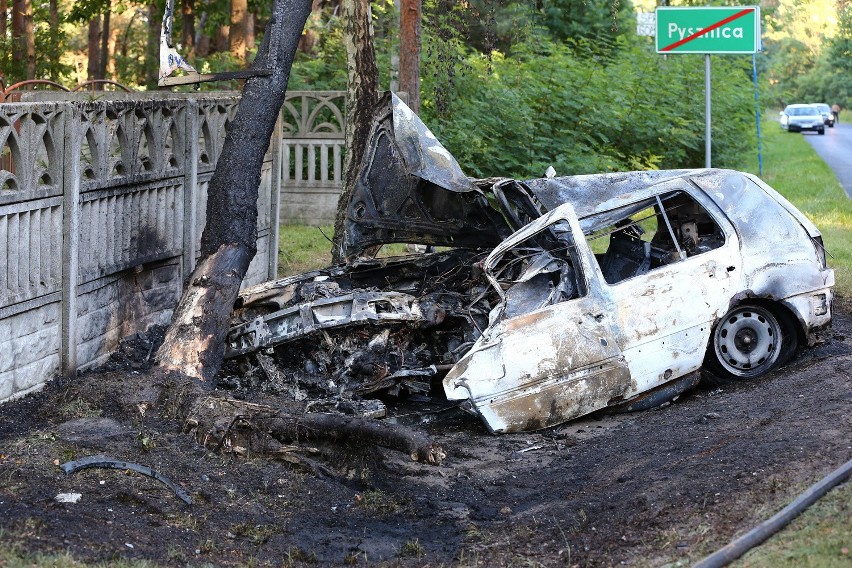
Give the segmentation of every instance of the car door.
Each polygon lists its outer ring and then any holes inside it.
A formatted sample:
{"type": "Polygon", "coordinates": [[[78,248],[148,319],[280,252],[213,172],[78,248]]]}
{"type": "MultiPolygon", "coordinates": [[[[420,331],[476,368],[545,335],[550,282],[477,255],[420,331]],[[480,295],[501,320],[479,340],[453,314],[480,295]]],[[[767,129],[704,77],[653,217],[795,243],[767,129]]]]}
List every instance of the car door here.
{"type": "Polygon", "coordinates": [[[620,400],[633,389],[628,368],[617,343],[613,315],[606,307],[588,255],[577,250],[574,243],[586,244],[569,204],[564,205],[519,231],[495,249],[484,264],[486,274],[504,298],[483,335],[444,379],[445,391],[449,400],[468,400],[492,432],[512,432],[539,429],[569,420],[606,406],[611,400],[620,400]],[[538,236],[548,232],[558,235],[564,246],[547,246],[538,236]],[[527,266],[517,271],[518,277],[505,276],[517,258],[528,258],[527,266]]]}
{"type": "Polygon", "coordinates": [[[730,223],[704,195],[685,181],[679,180],[665,185],[652,197],[645,200],[651,206],[638,215],[646,226],[644,234],[633,239],[634,249],[622,246],[621,250],[647,249],[647,258],[619,259],[610,252],[617,233],[610,234],[611,244],[606,253],[599,255],[599,268],[605,281],[605,293],[610,299],[619,346],[630,370],[634,390],[625,396],[632,396],[700,368],[703,361],[713,322],[727,312],[730,299],[737,289],[742,268],[738,237],[730,223]],[[621,272],[607,274],[607,268],[621,272]]]}

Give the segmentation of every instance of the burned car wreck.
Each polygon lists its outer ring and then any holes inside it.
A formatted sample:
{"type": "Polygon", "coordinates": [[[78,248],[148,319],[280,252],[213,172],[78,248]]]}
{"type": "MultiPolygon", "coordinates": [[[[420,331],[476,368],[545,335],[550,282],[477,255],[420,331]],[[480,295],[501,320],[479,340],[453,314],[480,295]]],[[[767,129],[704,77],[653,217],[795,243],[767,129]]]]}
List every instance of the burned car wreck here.
{"type": "Polygon", "coordinates": [[[609,406],[629,407],[657,392],[670,397],[695,384],[701,372],[715,381],[757,378],[790,359],[799,346],[812,345],[831,319],[833,271],[827,267],[820,231],[800,212],[760,179],[742,172],[713,169],[654,171],[543,178],[523,181],[501,178],[471,180],[416,116],[396,97],[388,94],[378,106],[358,183],[348,206],[345,242],[348,263],[278,280],[243,291],[237,300],[225,358],[238,358],[257,352],[274,353],[276,363],[297,384],[348,400],[387,395],[444,396],[481,417],[490,432],[516,432],[552,426],[609,406]],[[433,252],[392,258],[365,258],[365,254],[386,243],[411,243],[437,247],[433,252]]]}

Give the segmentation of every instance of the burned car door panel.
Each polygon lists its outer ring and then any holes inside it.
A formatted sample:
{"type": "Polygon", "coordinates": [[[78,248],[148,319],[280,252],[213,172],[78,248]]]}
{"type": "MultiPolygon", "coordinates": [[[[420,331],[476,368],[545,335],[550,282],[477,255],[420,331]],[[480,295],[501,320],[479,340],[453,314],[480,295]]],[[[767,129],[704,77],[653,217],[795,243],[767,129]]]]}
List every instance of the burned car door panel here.
{"type": "Polygon", "coordinates": [[[632,382],[625,362],[619,351],[609,318],[603,314],[596,298],[585,297],[567,301],[530,313],[503,320],[491,327],[444,379],[445,392],[449,400],[469,400],[491,432],[511,432],[537,429],[561,423],[606,406],[610,399],[622,397],[631,390],[632,382]]]}
{"type": "Polygon", "coordinates": [[[579,227],[569,205],[565,205],[518,232],[492,252],[483,264],[486,276],[504,301],[492,314],[491,326],[444,379],[445,392],[449,400],[469,400],[491,432],[509,432],[541,428],[560,423],[606,406],[609,400],[623,398],[632,385],[627,366],[618,348],[610,316],[599,294],[592,293],[586,276],[591,266],[588,256],[579,254],[574,243],[579,227]]]}
{"type": "Polygon", "coordinates": [[[448,400],[462,401],[494,432],[512,432],[549,427],[614,404],[628,404],[682,383],[692,385],[698,368],[738,379],[762,375],[793,355],[800,334],[809,343],[830,323],[834,274],[827,266],[820,232],[806,217],[764,182],[749,174],[717,169],[634,172],[517,180],[502,178],[471,180],[419,119],[395,96],[385,96],[376,108],[369,147],[347,211],[345,247],[349,263],[292,277],[243,291],[237,301],[226,357],[239,359],[261,349],[273,349],[277,362],[299,384],[331,399],[381,394],[434,394],[440,383],[448,400]],[[450,247],[439,252],[388,259],[358,258],[365,250],[388,242],[450,247]]]}

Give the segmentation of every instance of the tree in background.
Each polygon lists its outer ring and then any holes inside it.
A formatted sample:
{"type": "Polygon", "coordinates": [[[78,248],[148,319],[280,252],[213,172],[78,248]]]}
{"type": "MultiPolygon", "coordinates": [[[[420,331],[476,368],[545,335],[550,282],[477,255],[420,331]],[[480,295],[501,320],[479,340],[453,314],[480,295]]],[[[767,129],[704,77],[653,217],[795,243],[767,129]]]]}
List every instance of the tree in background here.
{"type": "Polygon", "coordinates": [[[781,106],[792,103],[828,101],[839,96],[834,87],[842,78],[836,71],[837,67],[830,63],[830,46],[841,29],[844,16],[848,19],[848,0],[779,0],[773,4],[762,7],[764,24],[763,36],[766,52],[760,57],[762,70],[768,79],[768,94],[772,103],[781,106]]]}
{"type": "Polygon", "coordinates": [[[248,4],[247,0],[231,0],[230,5],[230,19],[228,39],[229,50],[232,56],[240,66],[244,66],[246,62],[246,58],[248,38],[248,21],[250,17],[248,13],[248,4]]]}
{"type": "Polygon", "coordinates": [[[829,41],[826,53],[827,68],[825,73],[826,79],[823,99],[829,104],[837,103],[844,108],[852,108],[852,3],[846,2],[838,12],[838,33],[829,41]]]}
{"type": "Polygon", "coordinates": [[[32,79],[36,78],[35,57],[35,37],[34,33],[32,4],[31,0],[12,0],[12,7],[12,70],[20,74],[18,79],[32,79]]]}
{"type": "Polygon", "coordinates": [[[422,35],[421,30],[422,26],[421,21],[422,15],[421,0],[402,0],[400,13],[399,84],[400,90],[409,94],[408,106],[418,115],[420,111],[420,73],[421,47],[422,35]]]}

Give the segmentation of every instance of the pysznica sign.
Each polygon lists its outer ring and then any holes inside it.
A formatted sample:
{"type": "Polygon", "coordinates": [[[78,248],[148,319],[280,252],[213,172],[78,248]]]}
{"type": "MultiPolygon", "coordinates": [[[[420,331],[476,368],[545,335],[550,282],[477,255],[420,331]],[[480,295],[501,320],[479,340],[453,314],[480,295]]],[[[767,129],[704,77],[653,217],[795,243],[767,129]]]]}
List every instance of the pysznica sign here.
{"type": "Polygon", "coordinates": [[[656,13],[656,47],[658,53],[753,53],[760,49],[760,20],[758,7],[685,7],[658,7],[656,13]]]}
{"type": "MultiPolygon", "coordinates": [[[[697,36],[696,40],[702,40],[720,38],[744,38],[744,32],[742,27],[723,27],[714,29],[701,35],[697,36]]],[[[704,28],[680,27],[675,23],[669,23],[668,30],[668,36],[672,38],[676,37],[681,40],[698,32],[703,31],[704,28]]]]}

